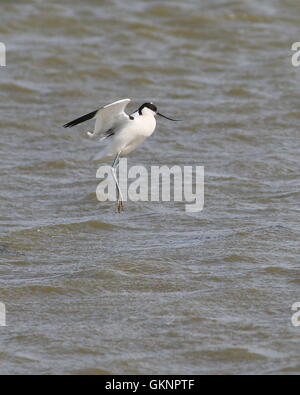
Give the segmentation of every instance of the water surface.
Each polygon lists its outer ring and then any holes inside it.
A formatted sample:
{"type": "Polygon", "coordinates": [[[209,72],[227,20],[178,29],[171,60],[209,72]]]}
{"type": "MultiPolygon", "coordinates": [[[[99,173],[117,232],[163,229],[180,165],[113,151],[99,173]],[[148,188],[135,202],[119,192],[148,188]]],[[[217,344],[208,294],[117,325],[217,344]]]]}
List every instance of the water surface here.
{"type": "Polygon", "coordinates": [[[299,239],[299,92],[300,70],[291,66],[291,44],[299,39],[299,21],[300,3],[296,0],[253,2],[220,0],[156,1],[73,1],[71,6],[67,2],[32,0],[25,3],[1,1],[0,40],[7,45],[7,66],[0,69],[0,158],[1,172],[0,197],[0,299],[7,307],[7,326],[0,329],[1,374],[205,374],[300,374],[299,329],[291,326],[291,305],[300,300],[299,239]],[[60,125],[104,104],[126,97],[133,98],[132,111],[143,101],[155,101],[162,113],[185,120],[180,125],[160,119],[155,135],[129,157],[129,165],[205,165],[205,209],[200,213],[186,214],[183,203],[128,202],[122,215],[117,214],[113,203],[99,203],[95,195],[97,184],[95,163],[89,160],[98,148],[86,137],[87,124],[66,131],[60,125]]]}

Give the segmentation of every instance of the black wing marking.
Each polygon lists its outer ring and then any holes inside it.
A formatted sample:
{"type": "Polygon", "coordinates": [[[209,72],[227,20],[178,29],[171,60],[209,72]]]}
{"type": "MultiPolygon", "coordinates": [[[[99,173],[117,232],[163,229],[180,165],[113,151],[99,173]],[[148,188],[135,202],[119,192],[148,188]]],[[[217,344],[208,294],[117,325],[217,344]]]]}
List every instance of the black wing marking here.
{"type": "Polygon", "coordinates": [[[92,112],[78,118],[63,125],[64,128],[72,127],[86,121],[91,119],[95,117],[95,116],[98,111],[99,110],[96,110],[92,112]]]}
{"type": "Polygon", "coordinates": [[[114,129],[109,129],[108,131],[104,133],[105,137],[107,138],[113,136],[115,134],[113,130],[114,129]]]}
{"type": "Polygon", "coordinates": [[[112,128],[108,130],[102,134],[100,140],[103,140],[112,136],[115,135],[114,129],[112,128]]]}

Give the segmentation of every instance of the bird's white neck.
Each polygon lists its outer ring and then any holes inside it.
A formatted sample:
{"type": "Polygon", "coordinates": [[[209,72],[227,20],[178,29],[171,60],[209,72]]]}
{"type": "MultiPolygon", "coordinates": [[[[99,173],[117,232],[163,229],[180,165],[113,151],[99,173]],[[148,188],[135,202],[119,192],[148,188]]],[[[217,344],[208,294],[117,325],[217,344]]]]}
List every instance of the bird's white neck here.
{"type": "Polygon", "coordinates": [[[155,112],[150,109],[146,107],[144,109],[143,107],[142,114],[141,116],[146,117],[153,117],[155,116],[155,112]]]}

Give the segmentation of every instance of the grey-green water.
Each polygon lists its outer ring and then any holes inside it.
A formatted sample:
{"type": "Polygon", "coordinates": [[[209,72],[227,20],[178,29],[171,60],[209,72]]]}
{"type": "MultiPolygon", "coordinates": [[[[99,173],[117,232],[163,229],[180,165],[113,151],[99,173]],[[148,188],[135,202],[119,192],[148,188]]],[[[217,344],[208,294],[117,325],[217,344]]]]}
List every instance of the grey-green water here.
{"type": "Polygon", "coordinates": [[[300,300],[299,227],[299,92],[300,70],[291,65],[291,44],[299,39],[299,0],[235,1],[220,0],[156,1],[77,1],[67,2],[32,0],[27,2],[0,1],[0,40],[7,46],[7,67],[0,67],[0,159],[1,173],[0,196],[0,299],[7,307],[7,326],[0,328],[0,372],[12,374],[104,373],[117,374],[243,374],[298,374],[300,370],[299,343],[300,329],[291,325],[291,305],[300,300]],[[160,120],[155,135],[129,157],[129,165],[205,165],[205,207],[201,213],[185,214],[183,203],[127,203],[123,215],[116,214],[114,203],[98,203],[95,194],[97,184],[95,163],[88,160],[98,149],[85,135],[86,125],[65,131],[62,124],[99,106],[126,97],[133,98],[132,111],[143,101],[154,101],[165,114],[184,119],[180,125],[160,120]]]}

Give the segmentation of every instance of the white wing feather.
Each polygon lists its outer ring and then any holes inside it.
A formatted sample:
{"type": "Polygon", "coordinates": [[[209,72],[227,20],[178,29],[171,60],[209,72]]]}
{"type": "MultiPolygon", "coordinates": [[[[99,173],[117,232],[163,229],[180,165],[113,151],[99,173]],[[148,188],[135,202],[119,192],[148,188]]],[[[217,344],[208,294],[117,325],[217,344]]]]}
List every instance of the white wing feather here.
{"type": "Polygon", "coordinates": [[[95,127],[93,133],[88,132],[89,137],[94,137],[103,134],[103,138],[107,137],[106,133],[111,130],[111,131],[121,124],[125,123],[129,120],[129,116],[124,111],[126,107],[131,100],[129,99],[124,99],[117,101],[107,105],[99,109],[94,118],[96,118],[95,127]]]}

